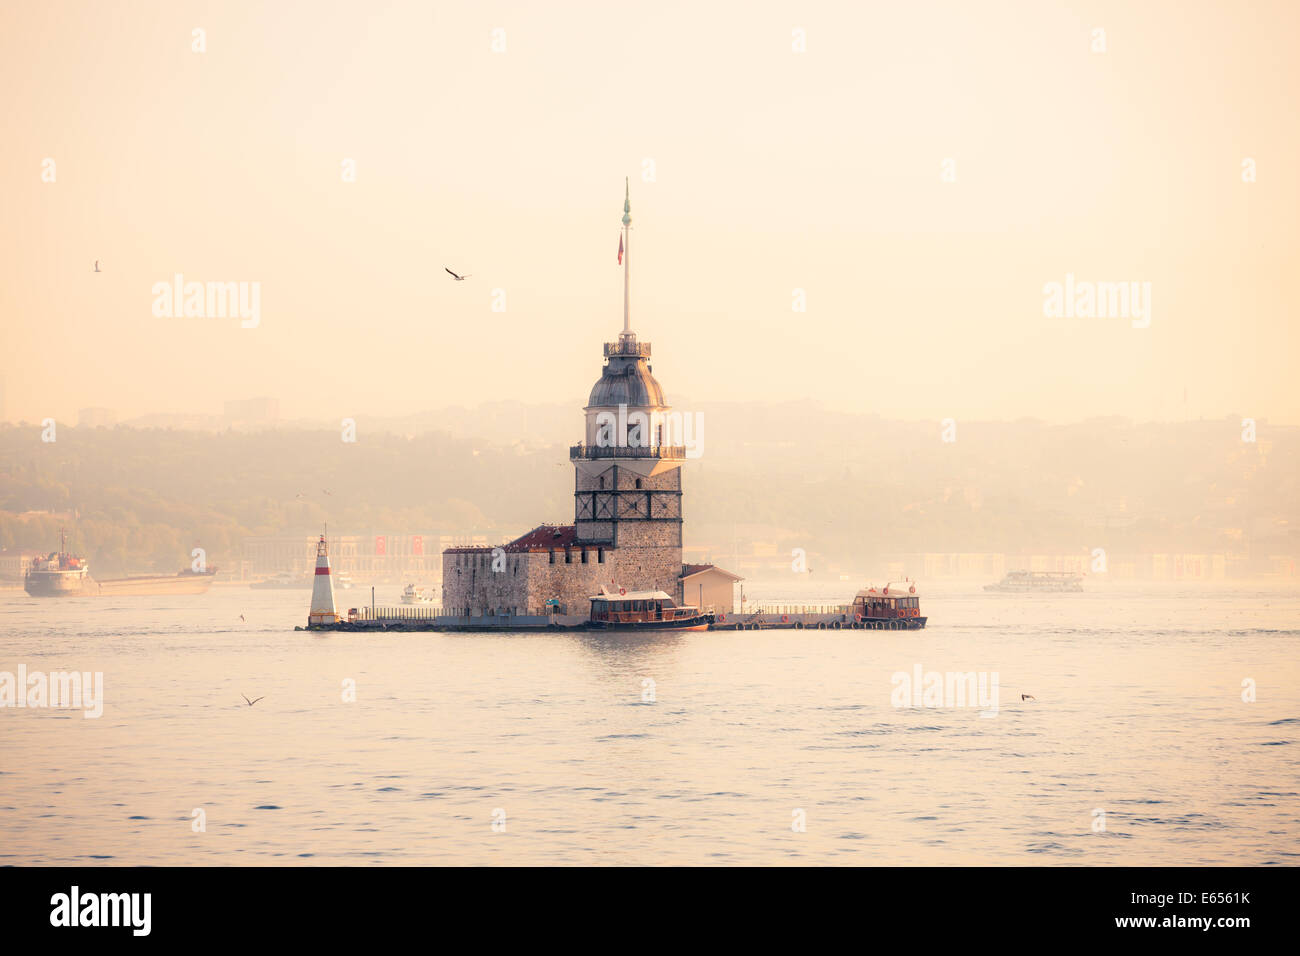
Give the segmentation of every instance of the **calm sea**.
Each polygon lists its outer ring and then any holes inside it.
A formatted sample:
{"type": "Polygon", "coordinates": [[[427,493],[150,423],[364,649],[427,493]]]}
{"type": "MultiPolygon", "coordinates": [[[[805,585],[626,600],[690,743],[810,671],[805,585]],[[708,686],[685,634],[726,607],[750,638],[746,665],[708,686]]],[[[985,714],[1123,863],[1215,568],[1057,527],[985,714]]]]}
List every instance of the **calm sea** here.
{"type": "Polygon", "coordinates": [[[0,671],[100,671],[105,684],[102,718],[65,710],[0,708],[0,864],[109,864],[1297,864],[1300,855],[1300,592],[1267,585],[1103,587],[1085,594],[1027,598],[983,593],[974,585],[926,588],[921,606],[932,622],[922,633],[789,631],[664,634],[312,634],[293,630],[305,617],[308,594],[221,587],[197,597],[36,600],[14,591],[0,593],[0,671]],[[983,717],[979,706],[894,707],[894,674],[997,673],[997,716],[983,717]]]}

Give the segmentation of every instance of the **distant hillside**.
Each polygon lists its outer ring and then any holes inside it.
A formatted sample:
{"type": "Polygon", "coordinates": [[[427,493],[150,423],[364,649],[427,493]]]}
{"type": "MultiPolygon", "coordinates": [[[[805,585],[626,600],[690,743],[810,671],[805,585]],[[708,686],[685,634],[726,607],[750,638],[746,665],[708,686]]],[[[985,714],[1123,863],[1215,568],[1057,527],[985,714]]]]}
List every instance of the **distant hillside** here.
{"type": "MultiPolygon", "coordinates": [[[[1241,420],[1141,425],[1111,419],[1067,425],[956,422],[955,442],[941,441],[941,424],[830,413],[810,404],[704,406],[703,456],[685,471],[686,543],[714,548],[720,554],[758,542],[839,564],[898,551],[1073,551],[1100,544],[1113,551],[1179,551],[1295,554],[1300,551],[1300,429],[1258,425],[1258,441],[1242,442],[1241,420]]],[[[418,529],[484,534],[496,541],[544,521],[571,521],[573,478],[566,447],[580,435],[581,414],[550,405],[530,411],[513,438],[510,424],[520,413],[500,405],[419,416],[403,423],[410,433],[387,431],[396,423],[358,422],[358,441],[343,443],[337,430],[290,428],[252,432],[60,427],[56,443],[42,443],[38,426],[0,426],[0,548],[52,549],[63,512],[76,514],[77,545],[105,573],[143,569],[172,570],[188,564],[191,547],[203,546],[212,564],[233,561],[245,535],[317,532],[325,522],[341,532],[418,529]],[[421,421],[450,428],[418,430],[421,421]]]]}

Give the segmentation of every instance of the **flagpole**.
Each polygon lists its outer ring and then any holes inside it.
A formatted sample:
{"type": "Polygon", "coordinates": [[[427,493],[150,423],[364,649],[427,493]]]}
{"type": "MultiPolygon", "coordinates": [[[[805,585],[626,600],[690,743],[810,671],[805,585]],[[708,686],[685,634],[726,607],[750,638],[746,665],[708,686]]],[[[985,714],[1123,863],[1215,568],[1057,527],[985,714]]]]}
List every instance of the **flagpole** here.
{"type": "Polygon", "coordinates": [[[624,214],[622,218],[624,229],[624,265],[625,279],[624,302],[624,325],[623,334],[626,338],[632,334],[630,326],[630,190],[626,176],[625,179],[625,197],[624,214]]]}

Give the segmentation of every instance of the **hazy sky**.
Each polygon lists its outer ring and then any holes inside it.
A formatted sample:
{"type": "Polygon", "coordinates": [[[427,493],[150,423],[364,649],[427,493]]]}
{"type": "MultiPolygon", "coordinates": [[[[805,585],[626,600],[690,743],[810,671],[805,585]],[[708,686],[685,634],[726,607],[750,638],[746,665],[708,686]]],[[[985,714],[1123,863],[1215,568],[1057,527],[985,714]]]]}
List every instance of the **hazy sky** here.
{"type": "Polygon", "coordinates": [[[0,159],[0,357],[8,419],[74,418],[79,407],[108,406],[124,417],[167,410],[218,414],[225,398],[276,395],[286,417],[390,415],[493,399],[569,401],[580,407],[621,324],[622,280],[616,257],[624,175],[632,177],[632,315],[670,399],[820,399],[833,407],[911,418],[1255,417],[1300,422],[1295,381],[1300,140],[1300,5],[1293,2],[843,3],[788,2],[328,3],[86,2],[5,3],[0,14],[0,88],[5,102],[0,159]],[[156,318],[152,287],[179,272],[189,281],[260,282],[260,325],[242,329],[238,318],[156,318]],[[1120,318],[1045,318],[1044,284],[1076,280],[1151,282],[1150,328],[1120,318]],[[1243,159],[1256,161],[1257,182],[1242,182],[1243,159]],[[793,289],[806,290],[807,312],[792,311],[793,289]],[[1105,53],[1092,52],[1094,28],[1105,29],[1105,53]],[[194,28],[206,30],[206,52],[193,52],[194,28]],[[343,160],[356,160],[356,182],[343,181],[343,160]],[[42,182],[44,159],[54,159],[56,182],[42,182]],[[494,289],[505,291],[505,312],[492,312],[494,289]],[[473,276],[455,283],[443,265],[473,276]]]}

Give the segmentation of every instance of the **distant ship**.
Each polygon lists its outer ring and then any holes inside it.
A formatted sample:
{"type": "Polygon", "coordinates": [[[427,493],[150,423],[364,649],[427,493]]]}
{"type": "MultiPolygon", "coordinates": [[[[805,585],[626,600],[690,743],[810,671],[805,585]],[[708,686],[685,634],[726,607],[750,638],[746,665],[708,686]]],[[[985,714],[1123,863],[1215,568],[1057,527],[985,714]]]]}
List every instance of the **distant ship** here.
{"type": "Polygon", "coordinates": [[[217,573],[217,568],[200,572],[187,569],[170,575],[136,575],[113,579],[95,580],[96,594],[106,596],[185,594],[204,594],[211,586],[217,573]]]}
{"type": "Polygon", "coordinates": [[[81,594],[88,575],[89,566],[83,558],[68,553],[66,549],[66,533],[60,528],[60,550],[43,557],[34,559],[24,573],[24,588],[30,596],[67,596],[81,594]]]}
{"type": "Polygon", "coordinates": [[[1014,570],[1007,573],[999,583],[985,585],[984,590],[992,592],[1043,593],[1083,592],[1083,575],[1076,572],[1038,571],[1014,570]]]}
{"type": "Polygon", "coordinates": [[[255,582],[249,585],[251,589],[311,589],[314,579],[310,576],[289,572],[280,572],[262,581],[255,582]]]}
{"type": "Polygon", "coordinates": [[[403,604],[435,603],[436,599],[432,589],[424,588],[419,588],[412,584],[408,584],[402,593],[401,600],[403,604]]]}

